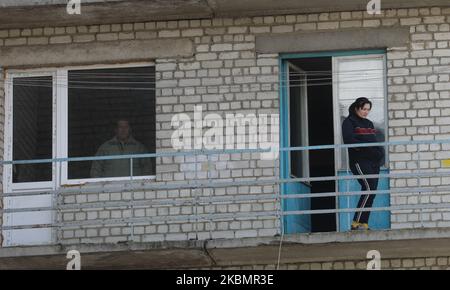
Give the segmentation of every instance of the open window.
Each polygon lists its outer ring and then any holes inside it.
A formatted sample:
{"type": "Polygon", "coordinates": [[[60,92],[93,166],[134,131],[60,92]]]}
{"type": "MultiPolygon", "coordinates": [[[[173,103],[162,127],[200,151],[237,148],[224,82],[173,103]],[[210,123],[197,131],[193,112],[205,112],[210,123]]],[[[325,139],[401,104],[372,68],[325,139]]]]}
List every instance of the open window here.
{"type": "MultiPolygon", "coordinates": [[[[377,141],[384,142],[387,129],[386,63],[384,50],[375,51],[325,52],[321,53],[291,54],[281,56],[281,98],[280,103],[281,147],[318,146],[324,145],[343,144],[341,133],[342,122],[348,114],[348,107],[356,98],[364,96],[373,101],[373,109],[369,116],[380,133],[377,141]]],[[[348,168],[347,149],[335,148],[304,151],[293,151],[289,154],[281,154],[281,178],[343,176],[352,174],[348,168]]],[[[352,213],[321,213],[307,215],[287,215],[284,222],[286,233],[308,232],[349,231],[352,213]]],[[[337,198],[333,196],[327,196],[295,199],[286,197],[283,208],[285,211],[316,210],[328,211],[336,209],[355,208],[359,195],[342,195],[337,198]]],[[[304,182],[290,182],[280,187],[284,194],[307,194],[360,191],[360,187],[356,179],[352,180],[343,179],[334,181],[325,179],[310,182],[307,187],[304,182]]],[[[390,212],[373,211],[369,224],[372,229],[385,229],[390,227],[390,212]]],[[[381,194],[375,198],[373,207],[389,206],[389,195],[381,194]]],[[[379,182],[378,190],[386,190],[390,187],[388,178],[382,178],[379,182]]],[[[388,172],[387,165],[380,170],[382,174],[388,172]]]]}

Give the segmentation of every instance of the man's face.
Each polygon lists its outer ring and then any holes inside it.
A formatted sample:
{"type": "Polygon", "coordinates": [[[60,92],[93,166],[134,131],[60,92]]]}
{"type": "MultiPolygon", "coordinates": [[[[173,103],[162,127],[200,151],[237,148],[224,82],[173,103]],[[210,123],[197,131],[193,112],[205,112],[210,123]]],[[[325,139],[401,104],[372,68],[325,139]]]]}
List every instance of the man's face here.
{"type": "Polygon", "coordinates": [[[124,120],[120,120],[122,121],[118,121],[117,125],[116,134],[117,138],[122,141],[127,140],[130,134],[130,129],[129,122],[124,120]]]}

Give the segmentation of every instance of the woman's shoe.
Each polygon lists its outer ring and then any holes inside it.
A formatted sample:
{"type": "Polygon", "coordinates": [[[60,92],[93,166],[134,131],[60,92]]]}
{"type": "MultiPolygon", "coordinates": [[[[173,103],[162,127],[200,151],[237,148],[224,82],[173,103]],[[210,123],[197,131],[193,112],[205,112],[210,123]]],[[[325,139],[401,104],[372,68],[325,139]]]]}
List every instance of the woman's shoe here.
{"type": "Polygon", "coordinates": [[[351,225],[351,230],[354,231],[352,230],[365,231],[370,230],[370,229],[367,223],[361,223],[353,221],[351,225]]]}

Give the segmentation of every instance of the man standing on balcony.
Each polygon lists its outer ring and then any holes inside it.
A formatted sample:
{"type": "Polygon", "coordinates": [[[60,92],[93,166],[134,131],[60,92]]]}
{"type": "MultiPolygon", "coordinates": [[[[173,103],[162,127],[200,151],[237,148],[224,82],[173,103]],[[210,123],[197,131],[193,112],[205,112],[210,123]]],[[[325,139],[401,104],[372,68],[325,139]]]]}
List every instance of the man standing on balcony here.
{"type": "MultiPolygon", "coordinates": [[[[100,146],[95,156],[122,155],[141,154],[150,153],[144,145],[133,138],[131,134],[131,128],[128,120],[124,119],[121,119],[116,122],[115,136],[100,146]]],[[[92,163],[90,174],[92,178],[113,177],[119,177],[130,176],[130,159],[112,159],[110,160],[94,160],[92,163]]],[[[150,158],[141,158],[137,159],[133,159],[133,176],[151,175],[151,163],[150,158]]]]}
{"type": "MultiPolygon", "coordinates": [[[[366,98],[362,97],[357,99],[349,108],[349,116],[343,121],[342,128],[343,140],[345,144],[369,143],[377,142],[376,137],[376,131],[372,122],[367,117],[372,107],[372,103],[366,98]]],[[[349,148],[349,163],[351,171],[355,175],[366,175],[379,174],[380,170],[380,165],[384,157],[383,149],[377,145],[370,147],[363,147],[349,148]]],[[[351,228],[351,230],[369,230],[368,226],[370,211],[355,212],[351,228]]],[[[361,191],[377,191],[378,178],[361,178],[357,180],[361,186],[361,191]]],[[[357,208],[371,208],[375,198],[375,194],[367,194],[360,197],[357,208]]]]}

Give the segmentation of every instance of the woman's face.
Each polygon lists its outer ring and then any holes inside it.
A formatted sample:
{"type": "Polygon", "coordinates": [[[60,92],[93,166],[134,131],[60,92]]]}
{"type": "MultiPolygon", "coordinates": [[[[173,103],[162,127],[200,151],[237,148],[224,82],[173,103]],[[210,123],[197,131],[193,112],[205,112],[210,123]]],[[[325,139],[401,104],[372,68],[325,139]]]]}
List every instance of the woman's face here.
{"type": "Polygon", "coordinates": [[[368,115],[371,109],[371,108],[370,104],[366,103],[362,108],[357,108],[356,110],[356,114],[361,118],[367,118],[368,115]]]}

